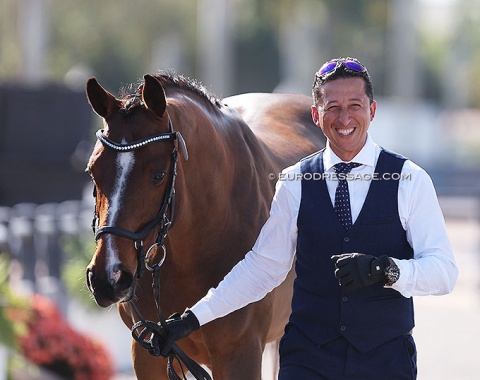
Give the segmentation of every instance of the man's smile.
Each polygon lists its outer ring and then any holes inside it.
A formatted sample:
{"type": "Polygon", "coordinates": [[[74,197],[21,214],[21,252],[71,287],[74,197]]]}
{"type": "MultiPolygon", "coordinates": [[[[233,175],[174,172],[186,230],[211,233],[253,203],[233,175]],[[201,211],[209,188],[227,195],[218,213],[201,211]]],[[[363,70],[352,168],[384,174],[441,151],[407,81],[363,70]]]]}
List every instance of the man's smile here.
{"type": "Polygon", "coordinates": [[[347,129],[337,129],[337,132],[342,135],[344,136],[348,136],[352,134],[355,130],[357,128],[349,128],[347,129]]]}

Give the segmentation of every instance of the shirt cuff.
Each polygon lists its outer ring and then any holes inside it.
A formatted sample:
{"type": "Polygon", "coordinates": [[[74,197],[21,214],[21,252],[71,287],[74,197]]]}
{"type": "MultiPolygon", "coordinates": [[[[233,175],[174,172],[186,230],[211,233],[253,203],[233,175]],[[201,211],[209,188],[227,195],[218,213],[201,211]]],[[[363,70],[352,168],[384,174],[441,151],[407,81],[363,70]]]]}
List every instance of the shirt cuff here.
{"type": "Polygon", "coordinates": [[[411,266],[409,260],[400,260],[395,258],[391,258],[395,263],[399,269],[400,273],[399,279],[390,287],[396,290],[400,293],[405,297],[409,299],[412,295],[408,293],[408,288],[409,280],[411,277],[411,266]]]}
{"type": "Polygon", "coordinates": [[[190,309],[194,314],[197,318],[201,326],[215,319],[215,317],[211,310],[205,301],[201,300],[200,300],[192,307],[190,309]]]}

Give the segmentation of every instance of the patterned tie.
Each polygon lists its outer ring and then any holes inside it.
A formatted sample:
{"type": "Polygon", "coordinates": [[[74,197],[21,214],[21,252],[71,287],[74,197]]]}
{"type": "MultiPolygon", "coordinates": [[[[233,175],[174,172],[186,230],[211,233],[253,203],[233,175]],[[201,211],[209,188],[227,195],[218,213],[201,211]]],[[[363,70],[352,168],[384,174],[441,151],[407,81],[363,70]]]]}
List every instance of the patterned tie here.
{"type": "MultiPolygon", "coordinates": [[[[336,189],[334,210],[340,222],[347,231],[352,227],[352,220],[349,193],[348,186],[346,178],[338,180],[338,184],[336,189]]],[[[334,169],[337,174],[341,173],[346,174],[350,172],[353,168],[362,165],[358,163],[346,163],[342,162],[334,165],[334,169]]]]}

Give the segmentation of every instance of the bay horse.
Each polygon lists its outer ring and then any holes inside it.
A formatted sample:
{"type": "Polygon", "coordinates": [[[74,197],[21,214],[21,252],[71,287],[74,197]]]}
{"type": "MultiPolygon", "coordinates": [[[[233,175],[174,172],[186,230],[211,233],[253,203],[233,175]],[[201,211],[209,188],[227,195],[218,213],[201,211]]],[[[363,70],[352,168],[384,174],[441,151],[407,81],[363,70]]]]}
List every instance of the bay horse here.
{"type": "MultiPolygon", "coordinates": [[[[86,271],[87,285],[99,306],[106,307],[115,304],[124,323],[131,329],[139,320],[139,312],[146,320],[157,321],[160,308],[166,316],[193,305],[221,280],[228,271],[251,249],[262,226],[267,219],[277,177],[281,170],[324,146],[325,139],[321,131],[312,121],[310,111],[312,100],[305,95],[283,94],[243,94],[221,100],[215,97],[196,81],[176,74],[146,75],[136,90],[117,98],[101,86],[94,77],[87,81],[87,97],[92,108],[103,120],[103,129],[97,132],[98,139],[86,168],[93,180],[97,229],[95,253],[86,271]],[[160,261],[161,271],[156,299],[151,274],[143,269],[145,260],[160,261]]],[[[266,343],[280,338],[290,313],[294,270],[284,282],[261,300],[220,319],[211,322],[179,342],[178,346],[194,360],[209,367],[215,380],[228,379],[251,380],[260,379],[262,355],[266,343]]],[[[136,341],[132,340],[132,358],[135,374],[140,380],[166,379],[166,361],[151,354],[136,341]]]]}

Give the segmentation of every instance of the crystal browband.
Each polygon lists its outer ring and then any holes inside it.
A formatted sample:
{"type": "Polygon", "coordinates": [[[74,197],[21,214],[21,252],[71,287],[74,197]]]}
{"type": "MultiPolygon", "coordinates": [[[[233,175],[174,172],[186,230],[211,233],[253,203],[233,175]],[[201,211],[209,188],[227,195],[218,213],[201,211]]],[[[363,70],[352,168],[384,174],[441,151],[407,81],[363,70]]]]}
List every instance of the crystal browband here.
{"type": "Polygon", "coordinates": [[[111,140],[104,135],[103,130],[98,130],[96,136],[103,144],[112,149],[118,151],[123,152],[127,152],[135,150],[143,147],[149,144],[157,141],[170,140],[175,140],[177,137],[177,133],[174,132],[161,134],[132,142],[127,144],[120,144],[111,140]]]}

